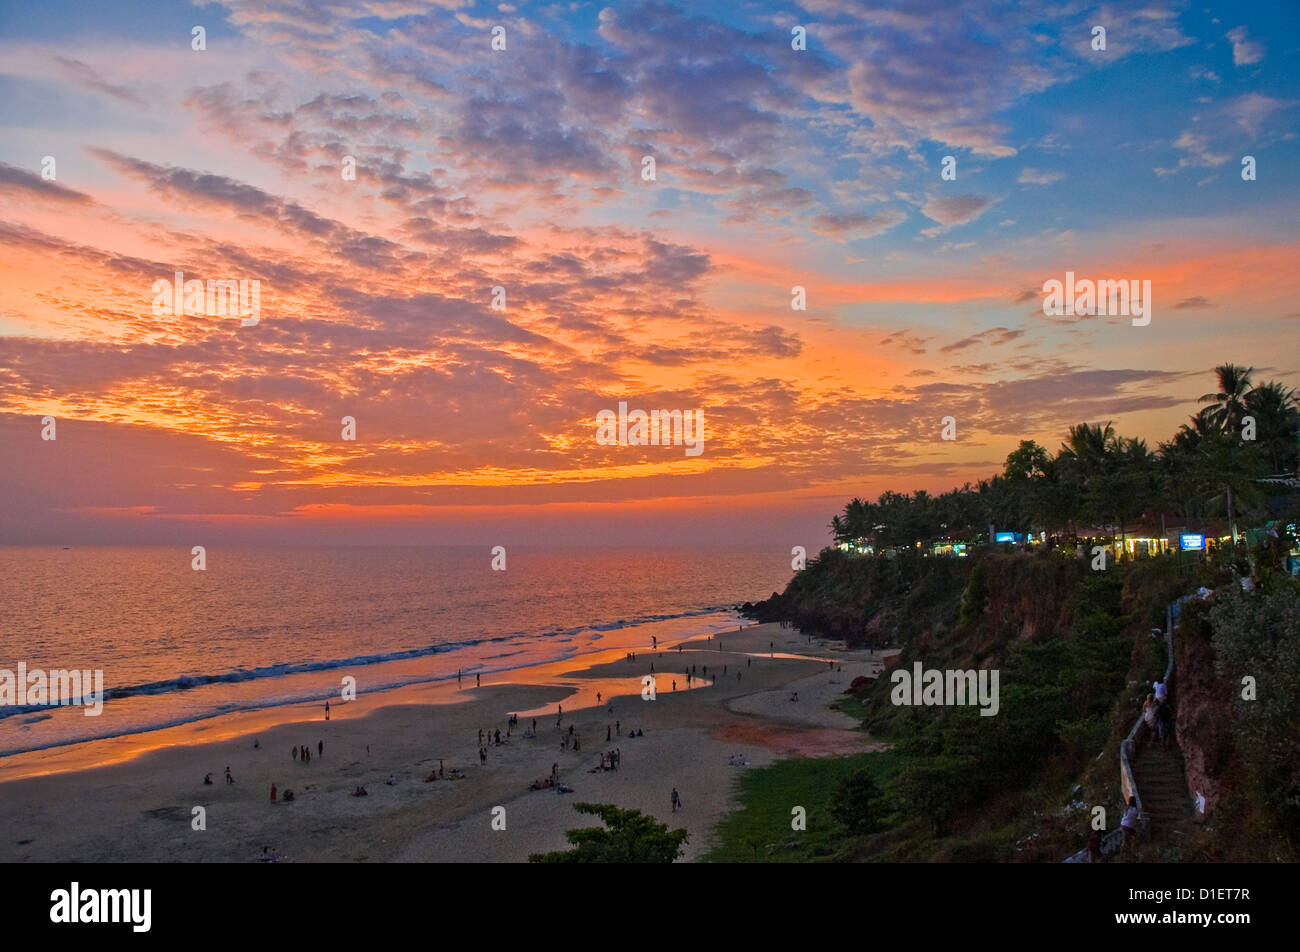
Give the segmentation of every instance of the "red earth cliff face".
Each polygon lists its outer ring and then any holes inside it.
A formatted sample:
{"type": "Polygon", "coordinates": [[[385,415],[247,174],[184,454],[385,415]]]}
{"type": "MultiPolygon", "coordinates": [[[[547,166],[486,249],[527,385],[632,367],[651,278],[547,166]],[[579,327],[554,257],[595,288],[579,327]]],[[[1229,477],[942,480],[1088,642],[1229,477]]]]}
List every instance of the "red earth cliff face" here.
{"type": "Polygon", "coordinates": [[[1078,568],[1071,563],[1050,559],[1003,556],[989,559],[988,589],[989,593],[985,616],[988,630],[998,635],[990,644],[980,646],[987,650],[994,644],[1001,644],[1010,636],[1022,641],[1032,641],[1065,636],[1072,623],[1072,606],[1078,568]]]}
{"type": "Polygon", "coordinates": [[[1199,618],[1188,618],[1174,633],[1176,736],[1184,758],[1189,793],[1194,799],[1198,792],[1206,799],[1205,814],[1210,815],[1223,798],[1223,779],[1230,775],[1232,745],[1227,726],[1232,723],[1231,701],[1233,684],[1216,676],[1214,670],[1215,653],[1211,645],[1209,625],[1199,618]]]}

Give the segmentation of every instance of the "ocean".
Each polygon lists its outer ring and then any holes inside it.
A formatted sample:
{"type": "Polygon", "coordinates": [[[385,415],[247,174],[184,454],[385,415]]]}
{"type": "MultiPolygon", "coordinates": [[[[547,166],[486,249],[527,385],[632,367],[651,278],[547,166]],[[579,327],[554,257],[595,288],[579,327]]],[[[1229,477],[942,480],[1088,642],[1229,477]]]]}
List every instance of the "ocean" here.
{"type": "Polygon", "coordinates": [[[0,705],[0,757],[95,739],[143,732],[243,711],[338,697],[343,676],[355,676],[358,692],[455,679],[457,672],[495,674],[618,646],[632,650],[733,629],[741,622],[731,607],[783,588],[792,574],[789,554],[778,547],[507,548],[505,571],[493,571],[490,547],[208,547],[203,571],[195,570],[187,547],[0,547],[0,670],[103,670],[105,700],[101,716],[87,717],[81,707],[0,705]]]}

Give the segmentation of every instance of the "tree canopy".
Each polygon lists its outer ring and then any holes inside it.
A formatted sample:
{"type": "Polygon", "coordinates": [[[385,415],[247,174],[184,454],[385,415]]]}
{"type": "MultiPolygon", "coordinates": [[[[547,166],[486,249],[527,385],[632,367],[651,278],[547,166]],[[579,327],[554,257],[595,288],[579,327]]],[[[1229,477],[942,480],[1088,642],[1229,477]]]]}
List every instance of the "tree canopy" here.
{"type": "Polygon", "coordinates": [[[580,813],[599,816],[604,827],[588,827],[568,830],[566,836],[573,849],[530,855],[529,861],[536,863],[671,863],[682,854],[689,833],[683,829],[669,831],[667,825],[634,809],[621,809],[612,804],[574,803],[574,809],[580,813]]]}
{"type": "Polygon", "coordinates": [[[1264,477],[1296,476],[1300,423],[1296,391],[1274,381],[1252,385],[1253,368],[1226,363],[1214,369],[1219,389],[1198,399],[1204,406],[1153,452],[1143,440],[1119,435],[1111,422],[1072,425],[1055,455],[1032,440],[1024,440],[1007,456],[1002,473],[935,496],[921,489],[911,494],[886,491],[874,502],[854,498],[830,524],[837,543],[869,539],[879,546],[905,546],[924,539],[975,537],[993,523],[1000,530],[1024,532],[1037,528],[1069,534],[1086,527],[1105,527],[1121,534],[1148,511],[1170,511],[1192,521],[1221,517],[1231,521],[1262,506],[1266,495],[1264,477]]]}

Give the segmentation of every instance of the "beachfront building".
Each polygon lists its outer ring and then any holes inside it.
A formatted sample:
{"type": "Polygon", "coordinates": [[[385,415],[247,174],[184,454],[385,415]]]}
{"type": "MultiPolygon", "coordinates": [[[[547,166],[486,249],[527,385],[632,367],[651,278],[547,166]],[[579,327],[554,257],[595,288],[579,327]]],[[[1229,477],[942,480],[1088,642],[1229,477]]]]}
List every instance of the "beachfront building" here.
{"type": "Polygon", "coordinates": [[[930,555],[950,555],[960,557],[965,557],[969,555],[970,543],[949,539],[931,541],[930,550],[930,555]]]}
{"type": "Polygon", "coordinates": [[[858,538],[841,542],[837,544],[837,548],[841,551],[852,554],[859,555],[870,555],[875,553],[875,547],[871,542],[864,538],[858,538]]]}

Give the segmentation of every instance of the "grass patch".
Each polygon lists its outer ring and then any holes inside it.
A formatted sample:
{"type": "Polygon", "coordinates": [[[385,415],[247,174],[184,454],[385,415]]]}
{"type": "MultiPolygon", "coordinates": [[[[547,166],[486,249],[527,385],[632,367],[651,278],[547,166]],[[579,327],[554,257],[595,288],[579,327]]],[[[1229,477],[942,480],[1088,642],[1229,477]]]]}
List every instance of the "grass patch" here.
{"type": "Polygon", "coordinates": [[[844,846],[846,831],[830,814],[830,802],[837,785],[856,770],[865,767],[882,790],[901,766],[901,755],[892,751],[837,757],[789,759],[746,771],[739,785],[740,808],[721,821],[715,831],[715,846],[702,859],[708,862],[812,862],[832,859],[844,846]],[[802,806],[806,811],[806,831],[792,830],[793,807],[802,806]]]}

